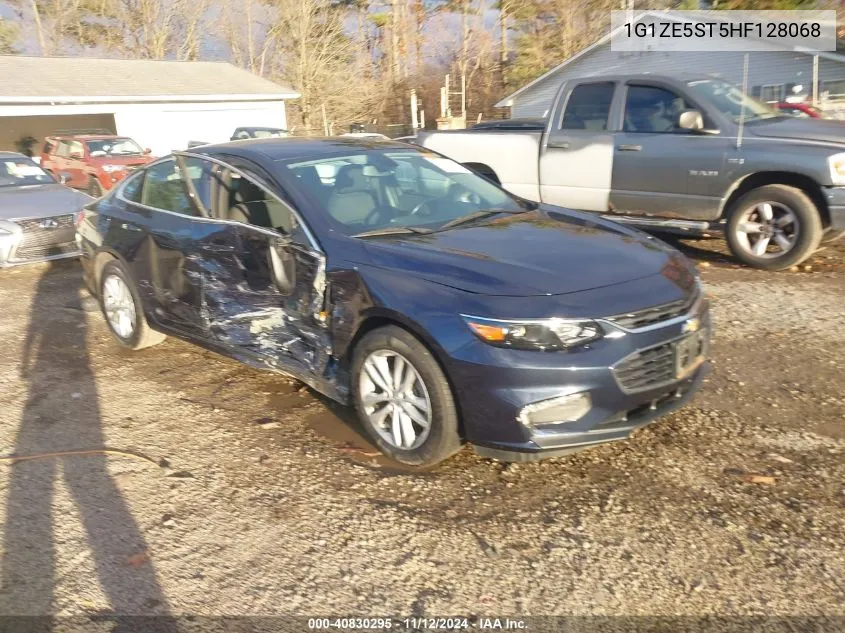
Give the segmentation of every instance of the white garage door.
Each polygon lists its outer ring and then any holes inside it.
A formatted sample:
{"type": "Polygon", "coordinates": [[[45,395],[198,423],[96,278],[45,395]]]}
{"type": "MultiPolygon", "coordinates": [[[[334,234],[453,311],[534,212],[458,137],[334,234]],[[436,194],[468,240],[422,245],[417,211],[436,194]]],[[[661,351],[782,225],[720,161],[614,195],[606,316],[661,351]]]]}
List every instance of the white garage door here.
{"type": "Polygon", "coordinates": [[[138,106],[115,114],[118,133],[130,136],[144,147],[149,147],[155,156],[163,156],[175,150],[185,150],[191,141],[212,142],[227,142],[237,127],[252,126],[286,127],[284,104],[280,102],[253,104],[197,104],[193,106],[138,106]]]}

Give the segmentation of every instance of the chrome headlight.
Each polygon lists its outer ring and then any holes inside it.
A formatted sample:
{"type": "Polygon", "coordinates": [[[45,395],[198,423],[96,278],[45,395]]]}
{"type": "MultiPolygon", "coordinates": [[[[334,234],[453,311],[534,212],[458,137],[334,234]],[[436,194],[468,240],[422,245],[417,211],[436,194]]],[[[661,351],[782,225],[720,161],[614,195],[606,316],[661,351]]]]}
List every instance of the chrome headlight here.
{"type": "Polygon", "coordinates": [[[600,325],[592,320],[579,320],[554,318],[538,320],[499,320],[465,315],[461,315],[469,327],[479,338],[492,345],[500,347],[530,350],[552,351],[565,350],[584,345],[603,337],[603,331],[600,325]]]}
{"type": "Polygon", "coordinates": [[[122,165],[107,164],[102,166],[102,170],[107,173],[112,173],[117,172],[122,170],[126,167],[122,165]]]}
{"type": "Polygon", "coordinates": [[[831,180],[831,184],[836,185],[845,185],[845,153],[840,153],[829,156],[827,160],[829,165],[831,180]]]}

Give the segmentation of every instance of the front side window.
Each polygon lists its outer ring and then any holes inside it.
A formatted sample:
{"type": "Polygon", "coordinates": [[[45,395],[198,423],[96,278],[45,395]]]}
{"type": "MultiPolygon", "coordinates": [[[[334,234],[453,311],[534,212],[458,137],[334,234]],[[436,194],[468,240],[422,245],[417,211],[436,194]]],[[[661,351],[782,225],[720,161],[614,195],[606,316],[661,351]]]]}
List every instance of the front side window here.
{"type": "Polygon", "coordinates": [[[682,132],[677,126],[680,114],[685,110],[690,108],[683,98],[671,91],[661,87],[638,85],[629,85],[627,91],[623,129],[627,132],[653,133],[666,132],[682,132]]]}
{"type": "Polygon", "coordinates": [[[7,187],[28,186],[53,183],[56,181],[38,165],[29,159],[24,158],[0,159],[0,187],[4,188],[7,187]]]}
{"type": "Polygon", "coordinates": [[[612,82],[580,84],[574,88],[567,101],[562,123],[560,129],[569,130],[603,131],[608,129],[609,117],[615,86],[612,82]]]}
{"type": "Polygon", "coordinates": [[[142,202],[141,198],[141,194],[144,178],[144,172],[139,172],[128,177],[123,183],[120,190],[120,195],[128,201],[138,203],[142,202]]]}
{"type": "Polygon", "coordinates": [[[735,123],[739,122],[741,115],[747,121],[771,118],[779,116],[777,110],[744,93],[740,89],[725,81],[713,79],[689,81],[687,85],[704,100],[710,103],[724,115],[735,123]]]}
{"type": "Polygon", "coordinates": [[[398,228],[417,227],[428,230],[435,230],[451,221],[483,211],[511,213],[527,210],[533,206],[514,197],[458,163],[429,152],[410,149],[406,150],[387,149],[369,150],[362,149],[355,153],[307,161],[296,160],[282,163],[294,178],[297,185],[338,231],[349,235],[394,227],[398,228]]]}
{"type": "Polygon", "coordinates": [[[139,145],[131,139],[127,138],[116,138],[114,139],[104,139],[90,140],[86,142],[90,156],[94,157],[113,156],[125,156],[140,155],[144,153],[139,145]]]}
{"type": "Polygon", "coordinates": [[[70,146],[68,141],[59,141],[55,154],[60,157],[68,157],[70,150],[70,146]]]}
{"type": "Polygon", "coordinates": [[[152,166],[145,170],[145,177],[141,194],[141,203],[147,206],[185,215],[198,215],[196,208],[190,199],[183,175],[173,159],[168,159],[152,166]]]}

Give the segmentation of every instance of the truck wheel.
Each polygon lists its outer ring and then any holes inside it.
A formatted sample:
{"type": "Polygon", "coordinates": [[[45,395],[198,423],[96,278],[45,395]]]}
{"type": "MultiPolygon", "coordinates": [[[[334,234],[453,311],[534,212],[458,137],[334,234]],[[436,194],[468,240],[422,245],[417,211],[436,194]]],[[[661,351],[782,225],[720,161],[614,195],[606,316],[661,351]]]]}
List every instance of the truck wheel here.
{"type": "Polygon", "coordinates": [[[449,457],[461,448],[458,426],[458,415],[450,385],[438,363],[428,349],[410,333],[398,326],[386,326],[372,331],[365,335],[355,347],[352,362],[352,387],[355,405],[359,418],[370,436],[382,452],[395,461],[411,466],[430,467],[449,457]]]}
{"type": "Polygon", "coordinates": [[[88,195],[94,198],[98,198],[103,195],[103,191],[99,181],[96,177],[90,177],[89,180],[87,190],[88,195]]]}
{"type": "Polygon", "coordinates": [[[99,299],[102,312],[113,336],[121,346],[135,351],[160,343],[167,337],[163,334],[150,328],[144,315],[142,304],[134,284],[119,261],[109,261],[104,267],[101,275],[99,299]]]}
{"type": "Polygon", "coordinates": [[[832,229],[827,229],[824,233],[821,240],[821,244],[827,244],[838,241],[845,236],[845,231],[840,231],[832,229]]]}
{"type": "Polygon", "coordinates": [[[747,193],[735,202],[729,210],[726,237],[732,253],[745,264],[767,270],[782,270],[802,262],[818,248],[823,230],[819,212],[812,200],[801,190],[790,186],[775,184],[760,187],[747,193]]]}

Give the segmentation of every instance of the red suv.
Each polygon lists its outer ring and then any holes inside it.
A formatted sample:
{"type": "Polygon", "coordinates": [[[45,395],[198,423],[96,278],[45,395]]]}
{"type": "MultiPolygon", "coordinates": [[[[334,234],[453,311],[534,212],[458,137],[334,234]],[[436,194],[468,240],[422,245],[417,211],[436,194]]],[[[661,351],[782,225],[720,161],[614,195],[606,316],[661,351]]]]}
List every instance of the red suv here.
{"type": "Polygon", "coordinates": [[[46,138],[41,153],[41,166],[64,183],[74,188],[86,190],[89,195],[97,198],[133,170],[154,160],[149,149],[142,149],[133,139],[105,133],[75,133],[71,134],[57,134],[46,138]]]}

